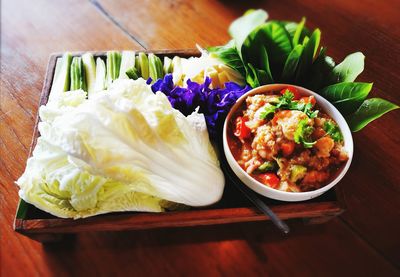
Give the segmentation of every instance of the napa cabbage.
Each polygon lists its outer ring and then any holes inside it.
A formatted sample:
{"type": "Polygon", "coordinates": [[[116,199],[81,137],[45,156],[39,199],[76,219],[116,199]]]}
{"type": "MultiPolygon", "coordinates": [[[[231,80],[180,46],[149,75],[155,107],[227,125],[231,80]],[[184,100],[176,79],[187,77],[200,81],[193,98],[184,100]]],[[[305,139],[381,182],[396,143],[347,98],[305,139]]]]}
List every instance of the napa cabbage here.
{"type": "Polygon", "coordinates": [[[187,117],[173,108],[164,94],[160,92],[153,93],[150,88],[143,79],[133,80],[120,79],[114,82],[109,89],[98,93],[90,99],[85,99],[85,93],[81,90],[63,93],[38,110],[41,120],[38,126],[40,136],[31,158],[28,159],[25,171],[16,183],[20,186],[19,194],[22,199],[55,216],[66,218],[78,218],[119,211],[138,211],[161,212],[167,207],[178,203],[190,206],[203,206],[213,204],[221,198],[224,186],[224,177],[213,148],[209,140],[204,115],[194,112],[187,117]]]}

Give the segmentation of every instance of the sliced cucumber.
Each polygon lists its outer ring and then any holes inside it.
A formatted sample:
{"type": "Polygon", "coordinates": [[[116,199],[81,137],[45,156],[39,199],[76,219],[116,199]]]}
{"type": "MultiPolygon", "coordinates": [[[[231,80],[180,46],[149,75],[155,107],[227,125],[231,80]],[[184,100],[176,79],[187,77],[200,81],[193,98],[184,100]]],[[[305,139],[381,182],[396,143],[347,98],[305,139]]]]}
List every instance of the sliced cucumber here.
{"type": "Polygon", "coordinates": [[[133,67],[129,68],[126,72],[126,76],[127,75],[129,79],[131,79],[135,80],[139,78],[140,74],[135,67],[133,67]]]}
{"type": "Polygon", "coordinates": [[[68,91],[70,87],[70,68],[72,59],[72,55],[68,52],[63,55],[63,57],[57,60],[55,72],[50,95],[50,100],[54,98],[62,92],[68,91]]]}
{"type": "Polygon", "coordinates": [[[90,53],[85,53],[82,57],[82,61],[85,74],[87,89],[88,94],[93,93],[95,89],[96,75],[96,64],[93,55],[90,53]]]}
{"type": "Polygon", "coordinates": [[[139,60],[139,56],[136,56],[135,59],[135,67],[138,73],[139,73],[138,76],[141,77],[141,70],[139,60]]]}
{"type": "Polygon", "coordinates": [[[149,77],[152,79],[152,83],[154,83],[157,79],[158,78],[157,71],[156,59],[154,58],[156,57],[153,53],[149,53],[151,54],[148,54],[149,74],[149,77]]]}
{"type": "Polygon", "coordinates": [[[148,59],[145,53],[141,52],[140,54],[139,52],[139,61],[141,77],[145,79],[146,81],[149,77],[149,66],[148,59]]]}
{"type": "Polygon", "coordinates": [[[119,76],[120,67],[121,63],[121,53],[117,51],[108,51],[107,54],[107,59],[106,63],[107,69],[107,87],[109,87],[113,81],[117,79],[119,76]]]}
{"type": "Polygon", "coordinates": [[[157,79],[163,78],[164,76],[163,68],[163,64],[160,58],[156,55],[155,56],[155,61],[157,73],[157,79]]]}
{"type": "Polygon", "coordinates": [[[106,66],[104,61],[99,57],[96,60],[96,78],[94,91],[97,92],[106,89],[106,66]]]}
{"type": "Polygon", "coordinates": [[[172,61],[169,57],[165,56],[164,58],[164,62],[163,69],[165,75],[171,73],[172,73],[172,61]]]}
{"type": "Polygon", "coordinates": [[[70,73],[71,78],[70,83],[70,90],[76,90],[81,89],[85,91],[86,91],[86,89],[85,74],[81,57],[73,57],[71,64],[70,73]]]}
{"type": "Polygon", "coordinates": [[[120,69],[119,78],[123,79],[127,79],[128,77],[126,73],[127,70],[135,66],[135,52],[133,51],[123,51],[122,53],[121,64],[120,69]]]}

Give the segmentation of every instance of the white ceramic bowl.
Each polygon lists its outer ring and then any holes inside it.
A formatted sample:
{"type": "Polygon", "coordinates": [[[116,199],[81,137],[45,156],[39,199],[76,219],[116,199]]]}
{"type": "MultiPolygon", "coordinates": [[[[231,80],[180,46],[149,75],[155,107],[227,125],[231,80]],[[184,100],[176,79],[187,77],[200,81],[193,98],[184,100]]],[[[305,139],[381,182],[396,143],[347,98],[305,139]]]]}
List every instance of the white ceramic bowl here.
{"type": "Polygon", "coordinates": [[[267,186],[259,182],[248,174],[242,169],[233,156],[228,145],[227,138],[228,126],[231,119],[246,98],[251,95],[267,93],[273,91],[279,91],[289,86],[286,84],[272,84],[258,87],[248,92],[239,98],[228,114],[224,124],[223,135],[223,145],[226,158],[231,168],[243,183],[256,192],[269,198],[285,201],[301,201],[314,198],[324,193],[333,187],[344,177],[350,166],[353,155],[353,141],[351,132],[345,120],[338,110],[329,102],[327,100],[316,93],[301,87],[289,85],[296,88],[301,95],[306,96],[312,95],[316,98],[317,104],[323,112],[327,114],[336,121],[343,135],[344,141],[344,147],[348,154],[349,158],[344,167],[335,179],[320,189],[306,192],[287,192],[274,189],[267,186]]]}

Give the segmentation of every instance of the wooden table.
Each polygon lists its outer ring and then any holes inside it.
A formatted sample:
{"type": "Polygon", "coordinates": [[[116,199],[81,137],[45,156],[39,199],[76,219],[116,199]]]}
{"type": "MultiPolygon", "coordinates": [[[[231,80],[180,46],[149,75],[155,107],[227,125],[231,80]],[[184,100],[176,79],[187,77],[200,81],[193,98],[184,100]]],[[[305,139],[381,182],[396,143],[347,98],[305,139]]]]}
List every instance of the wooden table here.
{"type": "Polygon", "coordinates": [[[48,56],[51,52],[87,50],[193,48],[196,42],[203,46],[222,44],[228,40],[227,28],[230,22],[250,7],[267,9],[272,18],[298,21],[304,15],[310,28],[320,27],[323,33],[322,44],[328,46],[330,54],[339,61],[348,53],[360,50],[366,55],[366,69],[360,80],[374,82],[373,96],[380,96],[399,104],[400,70],[400,2],[395,0],[379,1],[312,0],[296,1],[162,1],[94,0],[90,1],[4,0],[1,4],[1,134],[0,138],[1,218],[1,276],[97,275],[174,276],[195,275],[199,276],[300,275],[332,276],[345,275],[370,276],[399,276],[400,258],[400,147],[400,111],[392,112],[355,135],[355,157],[350,171],[339,185],[343,187],[347,210],[343,215],[326,224],[315,226],[292,226],[293,232],[287,237],[283,237],[274,229],[261,222],[204,227],[132,232],[81,234],[58,244],[44,246],[14,232],[12,224],[18,199],[17,188],[13,183],[23,172],[27,156],[48,56]]]}

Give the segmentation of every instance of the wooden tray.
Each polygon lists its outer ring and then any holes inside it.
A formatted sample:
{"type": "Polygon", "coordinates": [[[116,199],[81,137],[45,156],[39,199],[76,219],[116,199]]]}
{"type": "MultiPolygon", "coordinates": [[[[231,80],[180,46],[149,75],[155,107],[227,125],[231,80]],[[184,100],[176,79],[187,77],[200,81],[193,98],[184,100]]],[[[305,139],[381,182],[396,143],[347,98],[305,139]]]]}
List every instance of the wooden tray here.
{"type": "MultiPolygon", "coordinates": [[[[222,224],[240,222],[261,221],[270,220],[266,216],[257,210],[234,186],[227,181],[222,199],[217,203],[211,206],[200,208],[193,208],[189,210],[160,213],[129,212],[106,214],[78,220],[58,218],[40,210],[22,200],[19,202],[14,223],[14,230],[33,239],[44,242],[60,239],[63,234],[93,231],[115,231],[159,228],[222,224]]],[[[299,219],[309,223],[323,223],[343,212],[344,208],[339,185],[319,197],[308,201],[291,203],[273,200],[259,196],[281,218],[285,220],[292,220],[299,219]]],[[[39,106],[47,103],[53,79],[57,59],[63,54],[52,54],[49,59],[43,88],[40,99],[39,106]]],[[[199,52],[195,50],[161,50],[159,51],[143,51],[155,53],[161,57],[178,55],[182,57],[199,56],[199,52]]],[[[40,119],[37,115],[29,156],[31,156],[39,135],[37,127],[40,119]]],[[[106,52],[91,52],[97,57],[104,57],[106,52]]],[[[232,177],[236,178],[231,171],[223,173],[232,177]]],[[[80,55],[83,53],[75,53],[72,55],[80,55]]]]}

